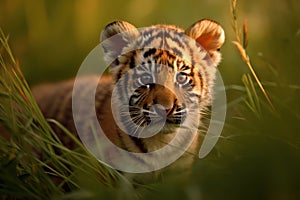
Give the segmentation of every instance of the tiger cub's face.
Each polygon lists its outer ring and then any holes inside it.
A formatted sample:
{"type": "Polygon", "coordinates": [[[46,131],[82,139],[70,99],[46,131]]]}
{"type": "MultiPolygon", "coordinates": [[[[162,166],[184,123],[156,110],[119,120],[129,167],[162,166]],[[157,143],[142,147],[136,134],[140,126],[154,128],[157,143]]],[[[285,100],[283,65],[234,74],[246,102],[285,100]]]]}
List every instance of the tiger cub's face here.
{"type": "MultiPolygon", "coordinates": [[[[200,20],[186,30],[181,29],[174,26],[164,25],[158,25],[140,29],[135,28],[133,25],[123,21],[117,21],[107,25],[101,36],[102,45],[105,52],[106,59],[110,65],[110,69],[116,86],[113,93],[112,104],[115,111],[117,120],[124,130],[133,136],[142,137],[149,137],[146,127],[152,126],[151,132],[155,132],[153,129],[158,125],[162,124],[163,128],[156,132],[168,133],[174,132],[174,129],[185,121],[191,112],[201,113],[204,108],[209,105],[211,98],[211,91],[215,77],[216,67],[222,59],[219,50],[225,41],[224,32],[220,25],[213,21],[209,20],[200,20]]],[[[196,122],[187,125],[193,126],[196,122]]],[[[198,121],[197,116],[193,120],[198,121]]]]}

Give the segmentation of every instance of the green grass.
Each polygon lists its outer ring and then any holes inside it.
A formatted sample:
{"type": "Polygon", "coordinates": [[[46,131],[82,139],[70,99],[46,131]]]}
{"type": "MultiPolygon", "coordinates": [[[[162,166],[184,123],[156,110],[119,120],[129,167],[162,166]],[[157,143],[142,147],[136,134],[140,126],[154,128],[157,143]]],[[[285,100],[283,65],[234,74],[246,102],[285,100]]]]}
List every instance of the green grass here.
{"type": "Polygon", "coordinates": [[[62,196],[66,190],[76,191],[77,198],[81,199],[85,196],[89,196],[90,185],[94,185],[97,191],[116,188],[118,184],[122,184],[122,187],[128,189],[132,187],[131,183],[124,184],[127,180],[117,172],[98,162],[71,133],[54,120],[46,120],[43,116],[31,94],[30,89],[20,70],[18,63],[15,60],[7,42],[7,38],[1,30],[0,35],[1,52],[0,63],[1,67],[0,86],[0,115],[1,129],[2,133],[0,139],[0,195],[1,198],[49,199],[51,197],[73,198],[72,193],[64,197],[62,196]],[[50,127],[48,123],[55,123],[70,137],[80,146],[76,150],[72,151],[63,146],[61,142],[50,127]],[[88,180],[81,181],[82,177],[89,177],[88,180]]]}
{"type": "MultiPolygon", "coordinates": [[[[55,123],[60,126],[57,121],[44,119],[32,96],[28,85],[8,45],[8,39],[1,31],[0,40],[0,121],[2,129],[9,133],[9,139],[0,137],[0,199],[134,199],[243,199],[300,199],[300,105],[300,88],[298,63],[299,53],[299,28],[296,13],[291,6],[294,1],[282,1],[280,5],[291,17],[280,19],[284,13],[272,16],[269,29],[273,33],[266,38],[270,43],[263,43],[262,51],[268,53],[256,55],[260,47],[252,36],[257,30],[252,29],[251,19],[247,19],[249,24],[241,26],[237,13],[238,9],[231,4],[231,18],[234,36],[228,39],[224,54],[224,65],[221,69],[225,75],[230,73],[225,70],[231,58],[235,68],[228,69],[244,72],[235,77],[225,76],[223,80],[235,79],[233,86],[231,82],[227,85],[228,111],[225,127],[219,140],[213,151],[206,157],[196,162],[191,177],[183,183],[179,180],[166,177],[164,181],[147,185],[138,185],[126,177],[100,163],[91,155],[85,149],[77,139],[61,126],[64,131],[77,142],[79,147],[73,152],[63,146],[50,127],[48,123],[55,123]],[[53,177],[59,179],[59,184],[52,183],[53,177]],[[269,49],[265,46],[273,44],[269,49]],[[234,46],[229,40],[235,41],[234,46]],[[58,149],[61,153],[57,154],[58,149]]],[[[272,13],[278,8],[271,7],[272,13]]],[[[224,28],[230,33],[230,27],[224,28]]]]}

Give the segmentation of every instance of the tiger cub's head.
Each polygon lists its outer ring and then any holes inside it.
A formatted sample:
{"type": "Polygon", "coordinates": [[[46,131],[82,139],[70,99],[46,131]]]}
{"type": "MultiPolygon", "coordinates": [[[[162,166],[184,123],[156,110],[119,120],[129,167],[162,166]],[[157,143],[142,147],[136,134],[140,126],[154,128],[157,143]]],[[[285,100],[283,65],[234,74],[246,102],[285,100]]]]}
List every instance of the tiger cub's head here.
{"type": "Polygon", "coordinates": [[[157,132],[172,133],[175,127],[183,123],[189,114],[194,108],[198,114],[210,103],[211,97],[211,91],[215,77],[216,67],[219,63],[221,59],[221,55],[219,51],[225,40],[224,32],[220,25],[214,21],[206,19],[195,23],[186,30],[170,25],[156,25],[144,28],[138,29],[129,23],[122,21],[118,21],[108,24],[101,35],[101,40],[105,55],[105,59],[110,65],[110,71],[116,85],[113,95],[113,108],[117,114],[117,119],[125,131],[134,136],[142,137],[141,135],[147,132],[145,128],[151,125],[163,124],[163,128],[157,132]]]}

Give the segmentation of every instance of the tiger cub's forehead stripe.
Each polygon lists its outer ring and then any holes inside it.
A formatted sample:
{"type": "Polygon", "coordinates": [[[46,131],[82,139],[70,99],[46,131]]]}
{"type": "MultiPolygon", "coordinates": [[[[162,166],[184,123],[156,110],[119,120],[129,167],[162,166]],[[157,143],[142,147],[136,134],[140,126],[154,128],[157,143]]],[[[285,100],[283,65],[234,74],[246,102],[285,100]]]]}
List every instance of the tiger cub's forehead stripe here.
{"type": "Polygon", "coordinates": [[[163,41],[161,36],[155,35],[150,36],[152,37],[147,37],[145,38],[144,36],[140,37],[140,38],[137,42],[137,47],[144,48],[150,47],[163,48],[163,41]]]}
{"type": "Polygon", "coordinates": [[[185,49],[186,47],[184,39],[184,38],[188,36],[184,36],[182,33],[176,32],[173,31],[175,30],[169,30],[165,28],[150,28],[149,30],[143,31],[141,36],[138,42],[137,41],[137,46],[144,47],[153,47],[160,48],[158,47],[164,48],[166,44],[170,47],[175,47],[178,49],[185,49]],[[166,42],[169,41],[167,40],[172,41],[172,44],[166,42]]]}
{"type": "MultiPolygon", "coordinates": [[[[147,63],[163,65],[170,68],[173,71],[181,71],[192,76],[193,75],[194,67],[183,60],[182,59],[182,58],[177,55],[174,55],[174,52],[165,51],[153,48],[146,50],[143,54],[143,58],[145,59],[149,59],[147,63]]],[[[160,68],[156,66],[158,65],[153,65],[154,68],[155,66],[156,71],[160,68]]],[[[145,65],[145,64],[144,60],[141,65],[141,66],[145,65]]],[[[146,69],[144,68],[144,70],[148,70],[146,69]]]]}
{"type": "Polygon", "coordinates": [[[143,57],[146,58],[156,53],[156,49],[154,48],[150,48],[150,49],[144,52],[143,57]]]}

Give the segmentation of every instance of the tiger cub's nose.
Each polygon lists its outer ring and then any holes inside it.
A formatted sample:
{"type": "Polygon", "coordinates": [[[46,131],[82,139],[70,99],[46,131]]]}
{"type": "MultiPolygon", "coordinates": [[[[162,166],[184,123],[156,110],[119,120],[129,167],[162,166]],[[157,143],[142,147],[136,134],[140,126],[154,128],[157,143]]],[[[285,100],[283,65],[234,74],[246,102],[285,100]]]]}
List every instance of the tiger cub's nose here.
{"type": "Polygon", "coordinates": [[[176,100],[176,95],[169,89],[165,87],[160,85],[156,85],[152,95],[153,100],[152,100],[154,105],[157,104],[161,105],[159,106],[157,106],[155,110],[156,110],[157,114],[161,115],[162,116],[167,116],[171,114],[174,109],[177,99],[176,100]]]}
{"type": "Polygon", "coordinates": [[[166,110],[163,106],[159,105],[161,106],[155,106],[155,112],[162,117],[165,117],[170,115],[174,109],[173,108],[167,109],[166,110]]]}

